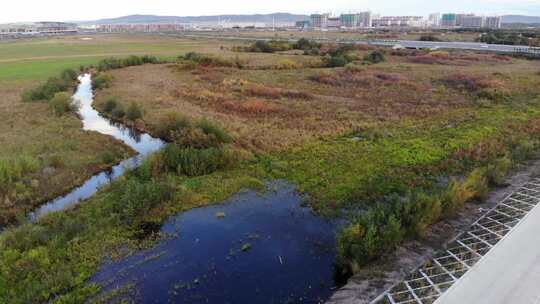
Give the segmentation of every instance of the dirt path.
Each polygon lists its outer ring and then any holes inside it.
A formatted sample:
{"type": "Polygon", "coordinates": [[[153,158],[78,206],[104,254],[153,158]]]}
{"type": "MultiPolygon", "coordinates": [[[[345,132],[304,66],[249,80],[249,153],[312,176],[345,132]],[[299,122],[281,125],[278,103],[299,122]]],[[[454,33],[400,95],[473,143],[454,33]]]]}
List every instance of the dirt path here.
{"type": "Polygon", "coordinates": [[[336,292],[326,304],[361,304],[368,303],[387,290],[425,262],[433,257],[435,253],[441,249],[472,224],[481,216],[496,205],[510,193],[515,191],[532,177],[540,175],[540,160],[535,160],[525,166],[521,166],[507,181],[507,186],[493,190],[486,201],[480,204],[469,204],[454,218],[436,224],[424,239],[407,242],[397,249],[369,267],[365,267],[362,271],[350,279],[347,285],[336,292]]]}

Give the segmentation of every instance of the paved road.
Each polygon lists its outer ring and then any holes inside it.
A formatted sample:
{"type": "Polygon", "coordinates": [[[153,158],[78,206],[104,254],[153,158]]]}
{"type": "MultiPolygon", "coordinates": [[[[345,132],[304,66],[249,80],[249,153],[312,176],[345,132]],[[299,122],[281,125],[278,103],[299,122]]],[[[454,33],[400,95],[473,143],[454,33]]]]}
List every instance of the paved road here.
{"type": "Polygon", "coordinates": [[[421,41],[402,40],[398,41],[373,41],[369,43],[374,45],[389,46],[394,46],[398,44],[404,47],[411,48],[428,48],[432,49],[436,48],[445,49],[461,49],[466,50],[487,51],[496,52],[511,53],[516,52],[517,49],[524,50],[536,51],[540,53],[540,48],[530,48],[526,46],[514,46],[508,45],[488,44],[472,42],[437,42],[421,41]]]}
{"type": "Polygon", "coordinates": [[[499,243],[463,277],[442,296],[434,304],[540,304],[540,204],[511,232],[499,243]]]}

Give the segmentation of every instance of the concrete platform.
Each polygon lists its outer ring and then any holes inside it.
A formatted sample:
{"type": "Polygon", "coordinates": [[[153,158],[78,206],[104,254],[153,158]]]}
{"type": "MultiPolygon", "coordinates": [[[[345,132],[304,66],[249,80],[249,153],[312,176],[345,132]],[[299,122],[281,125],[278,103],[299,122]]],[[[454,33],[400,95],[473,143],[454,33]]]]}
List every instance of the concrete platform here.
{"type": "Polygon", "coordinates": [[[528,215],[457,282],[434,303],[437,304],[540,304],[540,205],[537,205],[528,215]]]}

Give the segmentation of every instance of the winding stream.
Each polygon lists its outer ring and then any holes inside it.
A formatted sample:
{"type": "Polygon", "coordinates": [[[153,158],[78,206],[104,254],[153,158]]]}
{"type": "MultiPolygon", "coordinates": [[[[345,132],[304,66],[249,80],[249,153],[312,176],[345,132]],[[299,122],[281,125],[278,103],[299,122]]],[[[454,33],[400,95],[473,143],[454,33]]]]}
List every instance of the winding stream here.
{"type": "Polygon", "coordinates": [[[93,196],[102,186],[107,184],[121,176],[126,170],[136,168],[150,154],[162,148],[165,144],[162,140],[154,138],[147,134],[138,132],[135,130],[113,122],[103,117],[92,107],[93,99],[93,94],[90,74],[86,74],[79,77],[79,84],[73,98],[73,102],[79,106],[78,113],[82,121],[84,130],[93,131],[110,136],[123,142],[137,152],[137,155],[121,162],[110,170],[95,175],[89,179],[81,186],[76,188],[69,193],[61,197],[55,199],[45,204],[30,214],[30,220],[35,221],[48,213],[63,210],[93,196]]]}
{"type": "MultiPolygon", "coordinates": [[[[222,204],[191,210],[172,217],[161,227],[161,232],[168,237],[151,249],[141,251],[122,260],[103,264],[91,281],[100,285],[105,293],[119,287],[130,286],[128,298],[139,303],[322,303],[331,295],[334,284],[335,235],[336,223],[324,220],[314,214],[311,209],[302,207],[303,199],[289,183],[275,182],[270,185],[274,191],[261,195],[253,191],[242,192],[222,204]]],[[[114,123],[103,117],[92,107],[93,97],[90,74],[82,75],[73,100],[80,105],[79,113],[85,130],[94,131],[114,137],[134,149],[139,154],[122,162],[106,172],[99,173],[71,192],[48,203],[32,213],[30,217],[34,221],[49,213],[65,209],[93,196],[101,187],[119,177],[128,169],[135,168],[151,153],[160,149],[165,145],[163,141],[114,123]]]]}

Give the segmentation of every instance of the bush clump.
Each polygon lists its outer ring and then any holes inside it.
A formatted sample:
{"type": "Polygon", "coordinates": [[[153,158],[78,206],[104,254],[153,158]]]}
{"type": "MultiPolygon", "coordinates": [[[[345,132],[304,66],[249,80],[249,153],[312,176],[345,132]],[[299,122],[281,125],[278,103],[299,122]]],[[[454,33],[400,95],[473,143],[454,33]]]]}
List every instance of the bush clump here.
{"type": "Polygon", "coordinates": [[[441,41],[437,36],[430,34],[426,35],[422,35],[419,39],[419,41],[427,41],[436,42],[441,41]]]}
{"type": "Polygon", "coordinates": [[[165,162],[169,170],[175,172],[180,175],[184,175],[192,177],[206,175],[219,170],[230,168],[234,163],[234,157],[230,151],[223,148],[212,148],[198,149],[190,147],[186,148],[183,148],[179,145],[171,144],[164,149],[163,154],[165,162]]]}
{"type": "Polygon", "coordinates": [[[74,84],[77,79],[77,72],[71,69],[66,69],[61,72],[59,77],[52,77],[47,80],[44,84],[34,89],[24,91],[22,95],[22,100],[25,102],[29,102],[43,100],[49,100],[53,98],[55,94],[61,92],[66,91],[74,86],[74,84]]]}
{"type": "Polygon", "coordinates": [[[65,92],[59,92],[61,93],[56,93],[53,98],[49,101],[49,107],[53,112],[56,116],[61,116],[73,110],[71,95],[65,92]]]}
{"type": "Polygon", "coordinates": [[[328,51],[323,58],[323,62],[325,67],[342,67],[358,59],[353,52],[355,50],[354,46],[350,45],[343,45],[339,47],[328,51]]]}
{"type": "Polygon", "coordinates": [[[140,56],[131,55],[129,57],[122,59],[112,57],[108,58],[102,60],[98,62],[97,68],[100,72],[132,66],[137,66],[145,64],[156,64],[161,62],[156,58],[158,57],[148,55],[140,56]]]}
{"type": "Polygon", "coordinates": [[[394,248],[405,238],[421,236],[426,232],[429,226],[437,221],[443,216],[452,214],[469,201],[483,199],[487,193],[489,177],[484,168],[479,168],[472,171],[464,181],[452,180],[447,189],[441,193],[428,193],[421,190],[407,192],[403,195],[393,194],[386,196],[380,204],[364,213],[354,217],[351,224],[338,233],[338,263],[344,272],[354,273],[362,266],[394,248]]]}
{"type": "Polygon", "coordinates": [[[375,50],[377,51],[373,51],[364,56],[364,61],[367,62],[375,64],[380,63],[385,61],[385,56],[383,52],[381,51],[375,50]]]}
{"type": "Polygon", "coordinates": [[[266,41],[260,40],[255,42],[251,45],[252,46],[247,47],[245,51],[249,52],[266,53],[272,53],[291,50],[292,48],[291,44],[289,42],[285,41],[276,40],[266,41]]]}
{"type": "Polygon", "coordinates": [[[178,57],[178,61],[184,64],[185,67],[195,67],[199,66],[208,67],[232,67],[236,64],[228,60],[221,58],[208,55],[202,54],[195,52],[190,52],[178,57]]]}
{"type": "Polygon", "coordinates": [[[39,163],[36,158],[26,155],[22,155],[17,157],[8,159],[4,158],[0,158],[0,188],[4,193],[8,190],[7,188],[14,183],[15,183],[22,179],[23,176],[28,173],[35,172],[39,167],[39,163]]]}
{"type": "Polygon", "coordinates": [[[137,103],[133,102],[128,106],[128,107],[125,114],[127,119],[133,121],[134,121],[143,117],[143,112],[141,108],[137,103]]]}
{"type": "Polygon", "coordinates": [[[139,220],[143,215],[148,213],[151,209],[170,199],[173,192],[167,185],[152,181],[145,180],[137,177],[135,172],[135,177],[128,178],[126,182],[113,193],[110,201],[114,202],[111,207],[113,213],[117,214],[118,217],[123,224],[130,226],[136,226],[139,220]]]}
{"type": "Polygon", "coordinates": [[[126,113],[122,105],[120,104],[118,104],[114,109],[113,111],[112,109],[111,116],[115,119],[121,119],[125,117],[126,113]]]}
{"type": "Polygon", "coordinates": [[[119,103],[118,98],[113,96],[106,98],[103,108],[103,111],[107,113],[111,113],[112,111],[118,107],[119,103]]]}
{"type": "Polygon", "coordinates": [[[94,90],[102,89],[107,88],[111,85],[113,80],[113,76],[108,74],[103,73],[99,73],[99,74],[93,77],[92,80],[92,86],[94,90]]]}
{"type": "Polygon", "coordinates": [[[191,128],[192,125],[190,120],[186,117],[175,112],[171,112],[173,113],[168,113],[160,118],[158,123],[155,127],[155,134],[160,138],[164,139],[168,141],[172,141],[176,134],[181,133],[185,129],[191,128]]]}
{"type": "Polygon", "coordinates": [[[315,41],[304,38],[300,38],[297,42],[293,44],[293,48],[299,50],[303,50],[305,55],[318,55],[320,51],[321,45],[322,44],[315,41]]]}

